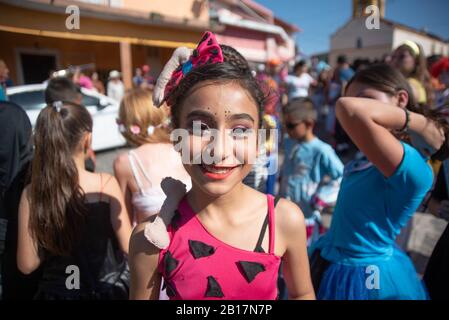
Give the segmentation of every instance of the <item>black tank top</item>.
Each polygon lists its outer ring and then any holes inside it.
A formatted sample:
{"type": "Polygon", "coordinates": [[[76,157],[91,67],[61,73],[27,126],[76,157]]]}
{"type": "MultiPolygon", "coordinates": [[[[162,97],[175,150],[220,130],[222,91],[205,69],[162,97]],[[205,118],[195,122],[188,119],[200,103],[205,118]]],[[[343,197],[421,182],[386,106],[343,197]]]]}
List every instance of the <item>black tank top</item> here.
{"type": "Polygon", "coordinates": [[[129,285],[129,270],[126,258],[120,249],[119,245],[110,221],[110,203],[100,202],[86,203],[87,213],[85,224],[80,229],[79,243],[75,244],[71,256],[56,256],[44,251],[44,259],[42,265],[43,273],[35,299],[56,300],[65,299],[128,299],[129,285]],[[73,288],[75,273],[73,267],[68,266],[75,266],[79,271],[79,289],[73,288]]]}

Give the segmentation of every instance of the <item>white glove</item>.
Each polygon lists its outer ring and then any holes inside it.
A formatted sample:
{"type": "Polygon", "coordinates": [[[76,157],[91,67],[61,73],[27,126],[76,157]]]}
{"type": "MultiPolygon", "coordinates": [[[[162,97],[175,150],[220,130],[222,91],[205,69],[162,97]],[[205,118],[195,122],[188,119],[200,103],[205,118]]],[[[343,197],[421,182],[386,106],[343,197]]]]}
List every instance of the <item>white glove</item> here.
{"type": "Polygon", "coordinates": [[[165,88],[170,79],[172,74],[179,66],[188,61],[194,50],[186,47],[180,47],[176,49],[171,57],[164,67],[161,73],[158,78],[155,86],[153,92],[153,103],[156,107],[160,107],[163,101],[164,97],[165,88]]]}
{"type": "Polygon", "coordinates": [[[158,215],[153,222],[147,223],[144,229],[144,234],[147,240],[155,246],[160,249],[165,249],[169,246],[170,242],[169,236],[167,231],[167,227],[161,217],[158,215]]]}
{"type": "Polygon", "coordinates": [[[158,248],[161,249],[166,249],[170,243],[170,238],[167,229],[175,215],[178,205],[185,195],[187,191],[191,188],[190,181],[189,182],[189,187],[184,183],[175,179],[167,177],[162,180],[161,185],[162,190],[167,196],[162,206],[159,214],[158,214],[153,222],[148,222],[145,227],[144,231],[144,235],[148,241],[158,248]]]}

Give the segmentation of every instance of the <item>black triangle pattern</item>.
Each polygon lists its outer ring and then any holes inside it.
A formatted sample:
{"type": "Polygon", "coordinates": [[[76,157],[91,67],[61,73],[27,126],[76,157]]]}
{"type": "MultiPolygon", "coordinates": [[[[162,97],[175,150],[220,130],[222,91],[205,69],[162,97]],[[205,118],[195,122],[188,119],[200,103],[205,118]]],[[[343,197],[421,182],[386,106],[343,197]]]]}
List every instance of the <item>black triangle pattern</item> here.
{"type": "Polygon", "coordinates": [[[221,287],[217,281],[213,276],[208,276],[207,279],[208,280],[207,289],[205,293],[205,297],[216,297],[220,298],[224,297],[221,287]]]}
{"type": "Polygon", "coordinates": [[[164,262],[165,274],[167,278],[170,277],[171,272],[174,270],[175,270],[179,263],[179,261],[174,258],[170,252],[170,251],[167,250],[164,256],[164,262]]]}
{"type": "Polygon", "coordinates": [[[239,268],[241,272],[249,284],[250,283],[251,283],[259,273],[263,272],[266,270],[264,265],[260,263],[256,262],[244,261],[238,261],[239,268]]]}
{"type": "Polygon", "coordinates": [[[194,258],[197,259],[204,257],[207,257],[212,255],[216,252],[214,247],[199,241],[193,240],[188,240],[190,251],[194,258]]]}
{"type": "Polygon", "coordinates": [[[174,286],[169,280],[166,285],[166,290],[167,296],[171,298],[176,296],[177,294],[176,288],[174,286]]]}

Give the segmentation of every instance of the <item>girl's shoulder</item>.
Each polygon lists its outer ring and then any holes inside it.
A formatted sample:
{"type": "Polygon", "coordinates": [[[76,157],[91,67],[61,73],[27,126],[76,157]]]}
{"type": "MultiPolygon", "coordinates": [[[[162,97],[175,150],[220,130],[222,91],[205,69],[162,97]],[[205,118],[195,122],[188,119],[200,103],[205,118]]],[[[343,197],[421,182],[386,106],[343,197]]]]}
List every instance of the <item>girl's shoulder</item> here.
{"type": "Polygon", "coordinates": [[[433,180],[433,174],[431,166],[428,163],[427,158],[420,153],[416,148],[402,141],[401,143],[404,149],[403,159],[394,173],[386,180],[390,183],[400,186],[407,186],[406,191],[426,190],[431,187],[433,180]]]}
{"type": "MultiPolygon", "coordinates": [[[[139,151],[142,146],[139,147],[134,149],[127,149],[120,153],[118,155],[114,160],[114,168],[117,166],[128,168],[130,167],[129,157],[130,159],[130,153],[132,153],[136,156],[140,157],[141,152],[139,151]]],[[[142,156],[145,158],[145,155],[142,156]]]]}
{"type": "Polygon", "coordinates": [[[155,150],[162,150],[167,151],[167,150],[171,151],[173,150],[174,152],[174,148],[172,144],[168,143],[147,143],[140,146],[136,149],[135,150],[136,153],[140,155],[141,154],[145,154],[151,152],[152,152],[155,150]]]}
{"type": "MultiPolygon", "coordinates": [[[[170,159],[174,157],[179,157],[179,153],[175,151],[174,146],[169,143],[147,143],[140,146],[132,151],[137,158],[145,165],[147,164],[150,165],[156,162],[160,163],[161,155],[162,154],[164,155],[164,159],[170,159]]],[[[128,157],[128,153],[124,156],[128,157]]]]}
{"type": "Polygon", "coordinates": [[[305,228],[305,224],[304,215],[301,209],[294,203],[288,200],[281,198],[278,202],[275,208],[275,214],[276,228],[281,231],[281,233],[288,235],[297,232],[303,228],[305,228]]]}
{"type": "MultiPolygon", "coordinates": [[[[305,228],[305,224],[304,215],[302,211],[296,204],[291,201],[287,200],[283,198],[278,199],[276,206],[273,201],[274,210],[273,212],[274,216],[275,228],[283,234],[288,235],[296,233],[304,228],[305,228]]],[[[252,189],[253,193],[250,201],[267,201],[267,195],[256,190],[252,189]]],[[[270,194],[268,197],[272,197],[270,194]]]]}
{"type": "Polygon", "coordinates": [[[129,172],[130,172],[129,153],[129,151],[126,151],[121,153],[114,159],[113,166],[114,172],[116,176],[125,174],[129,172]]]}
{"type": "Polygon", "coordinates": [[[274,219],[275,233],[275,251],[278,256],[283,256],[288,247],[294,243],[298,243],[298,239],[306,239],[306,229],[304,215],[299,207],[291,201],[282,198],[276,203],[274,219]]]}

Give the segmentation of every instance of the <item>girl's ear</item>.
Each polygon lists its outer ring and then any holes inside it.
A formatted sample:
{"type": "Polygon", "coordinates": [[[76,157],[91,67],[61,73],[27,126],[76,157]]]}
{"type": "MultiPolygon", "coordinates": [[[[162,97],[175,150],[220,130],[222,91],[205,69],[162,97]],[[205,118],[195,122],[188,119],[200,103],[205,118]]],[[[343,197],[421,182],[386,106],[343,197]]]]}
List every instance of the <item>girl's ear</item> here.
{"type": "Polygon", "coordinates": [[[89,148],[90,149],[92,142],[92,134],[90,131],[88,134],[87,132],[84,138],[83,148],[85,154],[89,148]]]}
{"type": "Polygon", "coordinates": [[[397,106],[402,108],[406,108],[407,104],[408,106],[409,99],[409,95],[407,91],[405,90],[399,90],[397,94],[396,93],[397,102],[397,106]]]}

